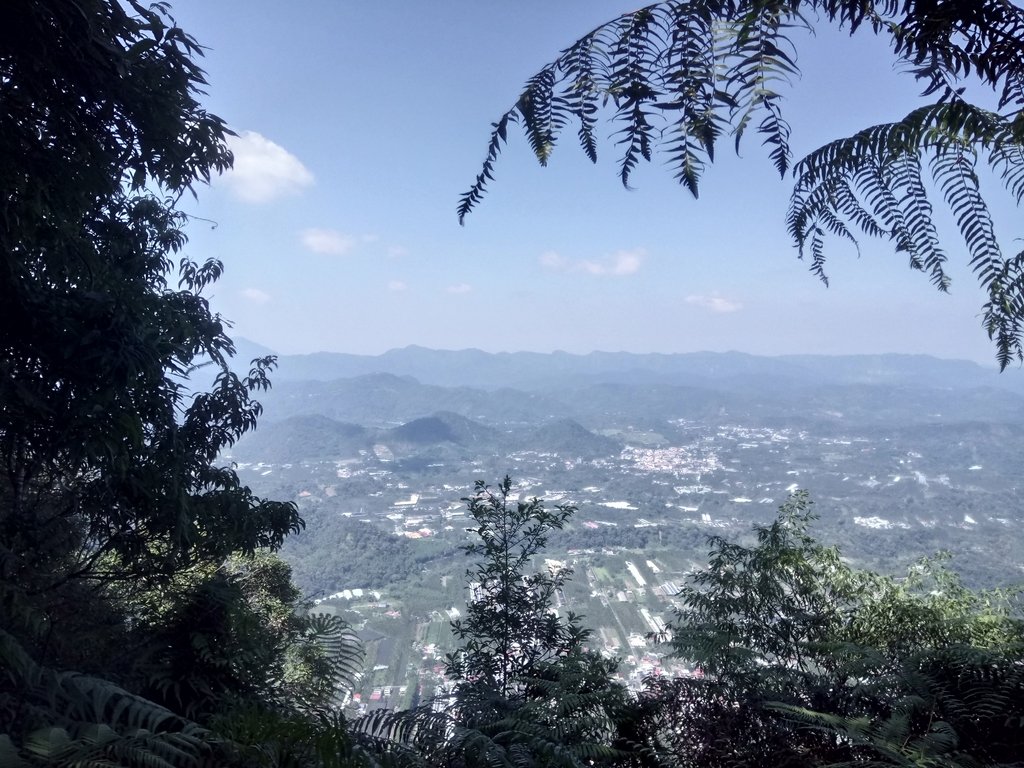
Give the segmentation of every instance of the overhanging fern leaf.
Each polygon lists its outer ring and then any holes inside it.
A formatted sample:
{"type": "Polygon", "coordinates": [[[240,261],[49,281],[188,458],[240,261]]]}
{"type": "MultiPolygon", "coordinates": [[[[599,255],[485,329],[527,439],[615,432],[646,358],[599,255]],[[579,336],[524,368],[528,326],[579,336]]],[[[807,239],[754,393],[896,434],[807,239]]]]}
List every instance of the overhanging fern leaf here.
{"type": "Polygon", "coordinates": [[[1016,304],[1021,290],[1014,282],[1017,268],[1000,257],[985,202],[977,188],[974,166],[983,157],[1018,204],[1024,200],[1024,9],[1006,0],[966,2],[912,2],[908,0],[661,0],[622,15],[588,32],[530,80],[516,105],[495,124],[482,169],[457,208],[460,223],[482,199],[511,122],[521,122],[536,157],[545,165],[563,128],[575,121],[581,148],[593,162],[598,157],[594,126],[603,111],[620,152],[618,174],[626,187],[639,163],[663,151],[678,182],[696,197],[721,135],[732,134],[737,149],[753,125],[780,175],[791,168],[790,127],[783,114],[782,89],[800,76],[790,35],[795,27],[809,28],[817,16],[854,34],[865,30],[888,39],[892,53],[906,64],[934,101],[897,121],[874,126],[810,152],[792,168],[795,181],[786,224],[801,255],[811,256],[811,271],[826,280],[826,233],[856,242],[854,233],[887,238],[941,291],[948,291],[947,252],[941,245],[922,168],[928,160],[967,245],[972,268],[990,299],[984,308],[984,326],[995,342],[1001,367],[1023,358],[1016,304]],[[967,77],[998,93],[998,113],[979,107],[966,99],[967,77]],[[938,159],[953,147],[963,155],[957,167],[938,159]],[[955,181],[954,169],[966,173],[961,182],[955,181]]]}
{"type": "Polygon", "coordinates": [[[518,111],[523,118],[523,123],[531,148],[541,165],[545,165],[553,149],[556,138],[555,130],[565,124],[566,104],[564,100],[557,101],[553,95],[554,73],[554,65],[549,65],[531,78],[517,105],[518,111]]]}
{"type": "Polygon", "coordinates": [[[648,105],[654,102],[658,91],[650,79],[651,65],[656,56],[662,28],[652,8],[643,8],[631,14],[610,54],[613,60],[612,82],[620,84],[610,91],[617,107],[615,120],[624,125],[617,133],[617,143],[625,147],[620,166],[620,180],[628,189],[630,177],[640,158],[650,161],[656,137],[648,105]]]}
{"type": "Polygon", "coordinates": [[[603,24],[574,43],[528,81],[516,104],[494,126],[484,163],[472,187],[460,199],[458,210],[460,223],[481,200],[507,135],[508,122],[520,122],[538,162],[546,164],[564,126],[577,122],[580,147],[593,162],[598,154],[595,127],[602,104],[609,107],[614,140],[621,149],[618,174],[625,187],[641,160],[651,161],[657,150],[665,152],[679,182],[696,197],[706,165],[714,160],[715,146],[722,133],[732,132],[738,147],[747,126],[754,120],[776,168],[783,174],[790,165],[789,127],[782,115],[777,87],[798,73],[786,35],[797,17],[796,5],[786,0],[756,3],[727,0],[670,0],[645,6],[603,24]]]}
{"type": "Polygon", "coordinates": [[[745,130],[759,112],[766,112],[758,126],[758,132],[764,136],[763,142],[770,147],[770,158],[780,174],[784,176],[789,167],[791,156],[789,145],[790,128],[782,117],[779,104],[781,96],[775,89],[778,83],[787,84],[798,72],[794,57],[784,49],[789,45],[782,31],[792,27],[793,12],[791,3],[783,2],[756,3],[740,20],[734,23],[734,34],[730,36],[729,59],[735,62],[727,72],[725,79],[732,92],[736,107],[732,120],[737,153],[745,130]]]}
{"type": "Polygon", "coordinates": [[[510,122],[518,122],[518,116],[517,107],[507,112],[494,124],[485,161],[472,186],[462,197],[458,209],[459,223],[463,223],[465,217],[482,198],[486,190],[487,182],[493,179],[493,168],[502,146],[507,140],[508,126],[510,122]]]}

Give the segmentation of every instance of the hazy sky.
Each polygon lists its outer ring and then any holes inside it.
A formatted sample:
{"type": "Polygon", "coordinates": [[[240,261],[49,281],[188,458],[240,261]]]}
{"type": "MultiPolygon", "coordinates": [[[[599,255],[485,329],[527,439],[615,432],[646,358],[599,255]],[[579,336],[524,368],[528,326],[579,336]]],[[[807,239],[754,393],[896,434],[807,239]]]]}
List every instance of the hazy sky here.
{"type": "MultiPolygon", "coordinates": [[[[610,0],[551,0],[402,2],[174,0],[172,13],[207,48],[208,106],[237,130],[235,170],[185,205],[189,212],[217,223],[193,222],[189,255],[222,258],[228,271],[213,293],[213,304],[242,335],[285,354],[323,350],[374,354],[409,343],[448,349],[673,352],[734,349],[758,354],[915,352],[992,362],[994,355],[978,319],[983,298],[967,269],[961,241],[947,238],[954,279],[952,295],[941,295],[884,242],[863,241],[860,258],[848,245],[831,242],[830,289],[811,276],[787,239],[784,218],[791,183],[779,179],[752,131],[738,159],[722,144],[722,157],[705,175],[700,201],[675,184],[661,160],[638,169],[630,192],[618,183],[616,146],[603,126],[599,164],[591,166],[567,134],[545,170],[536,165],[522,136],[512,134],[488,196],[461,228],[454,213],[460,194],[472,183],[483,157],[491,123],[515,100],[525,80],[581,34],[633,6],[610,0]]],[[[788,93],[786,106],[796,155],[870,124],[896,119],[915,107],[918,90],[910,77],[897,71],[885,46],[865,35],[853,40],[822,27],[816,37],[798,36],[802,77],[788,93]]],[[[994,211],[1006,247],[1021,234],[1019,213],[1007,203],[994,211]]]]}

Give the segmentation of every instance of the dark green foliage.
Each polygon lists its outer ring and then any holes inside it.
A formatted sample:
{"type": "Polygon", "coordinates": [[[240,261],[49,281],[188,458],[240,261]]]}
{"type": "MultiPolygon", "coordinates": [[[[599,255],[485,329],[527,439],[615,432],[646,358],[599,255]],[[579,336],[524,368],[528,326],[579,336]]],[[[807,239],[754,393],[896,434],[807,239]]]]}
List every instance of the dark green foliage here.
{"type": "Polygon", "coordinates": [[[624,729],[640,746],[637,752],[682,765],[1012,765],[1022,737],[1021,663],[1024,659],[1024,625],[1014,612],[1013,594],[970,592],[937,561],[923,561],[902,581],[853,570],[843,563],[836,550],[818,545],[807,532],[811,518],[806,495],[797,495],[784,506],[776,522],[757,529],[757,543],[749,548],[712,537],[710,562],[679,595],[682,606],[668,633],[675,654],[694,663],[696,677],[673,680],[652,680],[624,729]]]}
{"type": "Polygon", "coordinates": [[[277,556],[262,553],[252,558],[232,558],[223,568],[180,576],[178,582],[150,599],[150,605],[138,606],[134,613],[141,626],[133,635],[137,645],[135,665],[141,691],[150,698],[203,723],[233,706],[255,701],[263,708],[281,712],[323,712],[335,704],[336,686],[349,687],[361,664],[360,644],[348,626],[338,617],[308,612],[291,580],[291,568],[277,556]]]}
{"type": "Polygon", "coordinates": [[[451,555],[453,547],[437,553],[423,550],[426,545],[414,547],[408,539],[388,533],[369,523],[344,519],[339,520],[331,513],[312,511],[309,516],[310,525],[307,531],[289,541],[286,550],[288,557],[295,562],[295,579],[310,594],[330,593],[347,588],[378,588],[402,584],[422,570],[425,563],[435,555],[451,555]]]}
{"type": "Polygon", "coordinates": [[[597,157],[595,130],[598,112],[607,107],[616,143],[621,149],[620,176],[626,187],[641,158],[650,161],[660,150],[681,184],[697,197],[700,180],[722,137],[732,137],[737,151],[744,135],[753,124],[781,176],[792,170],[795,181],[788,219],[789,230],[802,258],[809,255],[813,272],[826,281],[824,239],[830,234],[856,243],[855,232],[888,239],[942,292],[951,284],[933,218],[932,182],[951,211],[965,243],[971,267],[988,298],[983,308],[983,326],[995,345],[1000,368],[1024,357],[1023,253],[1004,257],[978,184],[977,165],[985,161],[1019,205],[1024,191],[1024,10],[1006,0],[966,2],[921,2],[898,0],[663,0],[619,16],[581,37],[530,80],[517,102],[494,126],[483,168],[457,208],[460,221],[481,201],[511,123],[520,123],[538,161],[545,165],[564,127],[577,123],[581,148],[593,162],[597,157]],[[811,27],[815,18],[855,33],[865,30],[887,38],[895,58],[924,86],[923,95],[935,101],[891,123],[875,126],[824,146],[791,165],[790,128],[783,116],[780,89],[799,77],[790,30],[811,27]],[[997,112],[967,100],[967,85],[973,82],[998,93],[997,112]]]}
{"type": "Polygon", "coordinates": [[[3,663],[0,685],[0,721],[6,733],[0,734],[0,764],[6,766],[115,765],[199,766],[203,757],[213,752],[209,732],[146,699],[136,696],[107,680],[39,665],[6,631],[0,629],[0,659],[3,663]]]}
{"type": "Polygon", "coordinates": [[[472,592],[465,619],[453,622],[452,628],[461,648],[448,658],[448,677],[454,682],[452,709],[456,730],[449,746],[464,764],[577,765],[608,759],[613,753],[607,746],[611,728],[611,710],[622,701],[622,691],[609,680],[616,666],[584,648],[589,634],[576,615],[559,616],[553,604],[570,573],[567,569],[553,571],[533,561],[543,552],[550,531],[560,529],[576,509],[560,504],[550,511],[536,498],[527,501],[511,500],[512,484],[508,477],[493,491],[479,480],[474,495],[464,500],[477,527],[472,531],[478,539],[464,548],[478,563],[466,573],[472,592]]]}
{"type": "Polygon", "coordinates": [[[236,711],[229,717],[218,722],[218,733],[230,740],[224,745],[229,764],[247,768],[351,768],[355,766],[377,766],[390,764],[385,757],[368,753],[350,732],[347,721],[339,712],[321,713],[312,718],[281,715],[258,709],[236,711]]]}
{"type": "Polygon", "coordinates": [[[227,368],[232,344],[200,291],[221,274],[221,264],[174,260],[186,241],[175,199],[230,164],[223,123],[200,108],[196,98],[204,80],[194,60],[199,48],[162,10],[95,0],[84,5],[65,6],[23,1],[6,8],[0,60],[3,113],[0,117],[0,305],[5,315],[0,331],[0,454],[4,470],[0,490],[0,540],[10,557],[4,574],[38,590],[94,570],[126,578],[160,578],[197,562],[222,559],[232,552],[279,546],[284,535],[302,525],[293,505],[263,502],[240,484],[233,471],[214,465],[218,452],[253,427],[260,410],[250,393],[267,388],[270,360],[259,361],[241,378],[227,368]],[[186,376],[205,357],[220,369],[210,393],[191,393],[186,376]],[[19,571],[23,554],[37,560],[44,543],[50,550],[49,585],[19,571]],[[167,280],[176,265],[180,276],[177,286],[167,280]]]}
{"type": "Polygon", "coordinates": [[[560,505],[549,512],[538,499],[527,501],[509,501],[512,481],[507,477],[494,493],[478,480],[475,496],[466,499],[468,510],[477,526],[472,531],[479,539],[465,546],[466,553],[479,560],[467,573],[471,592],[466,619],[453,622],[454,635],[463,642],[462,650],[449,659],[448,674],[463,685],[481,685],[503,697],[510,697],[523,687],[523,677],[579,647],[587,634],[580,626],[577,616],[563,622],[551,608],[557,590],[561,589],[569,574],[564,571],[532,570],[537,566],[532,561],[544,550],[549,530],[561,528],[576,509],[560,505]]]}
{"type": "Polygon", "coordinates": [[[295,505],[257,498],[217,456],[254,426],[261,409],[253,394],[267,389],[273,358],[256,359],[246,376],[231,371],[232,342],[202,293],[223,271],[219,261],[194,262],[184,254],[186,216],[176,207],[181,197],[231,165],[225,124],[199,105],[204,81],[197,42],[175,25],[165,5],[99,0],[65,3],[13,0],[0,10],[0,732],[0,759],[36,765],[196,765],[205,760],[224,765],[219,737],[195,724],[242,702],[298,716],[324,706],[354,662],[352,638],[338,622],[295,615],[301,607],[285,564],[265,554],[303,526],[295,505]],[[213,366],[212,389],[198,392],[189,379],[199,365],[213,366]]]}
{"type": "Polygon", "coordinates": [[[474,496],[464,499],[476,524],[474,541],[464,549],[478,561],[467,573],[471,594],[465,618],[451,624],[461,647],[447,658],[447,675],[452,685],[451,692],[423,710],[403,713],[375,713],[357,725],[362,734],[375,740],[378,751],[401,754],[416,764],[459,766],[578,766],[608,763],[619,753],[610,746],[615,716],[625,705],[625,692],[610,679],[617,665],[585,649],[589,633],[576,615],[559,616],[553,603],[570,572],[538,569],[535,560],[543,551],[549,532],[560,529],[575,510],[564,505],[548,511],[539,499],[511,500],[512,484],[508,476],[494,491],[478,480],[474,496]]]}

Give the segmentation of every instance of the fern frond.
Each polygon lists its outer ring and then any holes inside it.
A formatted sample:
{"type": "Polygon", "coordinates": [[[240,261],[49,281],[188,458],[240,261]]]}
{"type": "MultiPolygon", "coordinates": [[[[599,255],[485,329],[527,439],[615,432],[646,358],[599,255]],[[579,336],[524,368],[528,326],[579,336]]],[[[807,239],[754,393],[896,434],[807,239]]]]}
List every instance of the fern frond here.
{"type": "Polygon", "coordinates": [[[671,122],[667,132],[670,137],[665,146],[669,166],[675,168],[676,177],[696,198],[699,194],[699,181],[705,169],[705,161],[713,163],[717,141],[729,125],[721,110],[736,107],[731,95],[719,89],[719,76],[716,56],[719,34],[715,17],[710,13],[707,4],[699,3],[673,5],[667,23],[672,37],[664,53],[664,89],[671,99],[654,104],[671,122]]]}
{"type": "Polygon", "coordinates": [[[363,668],[364,650],[362,643],[351,626],[340,616],[321,613],[315,613],[306,617],[305,635],[307,641],[321,646],[326,654],[329,672],[334,687],[348,689],[355,687],[355,683],[363,668]]]}
{"type": "Polygon", "coordinates": [[[593,162],[598,157],[594,129],[602,104],[610,106],[608,117],[616,144],[620,147],[619,177],[626,188],[640,160],[651,161],[656,150],[665,152],[679,182],[696,197],[704,167],[714,159],[716,141],[725,133],[733,133],[737,148],[748,125],[755,121],[774,165],[783,174],[790,165],[789,127],[782,115],[777,84],[788,82],[798,71],[786,35],[795,23],[803,24],[792,2],[781,0],[753,4],[722,0],[665,0],[622,15],[582,37],[529,80],[516,105],[495,124],[483,166],[470,190],[461,197],[458,212],[460,223],[481,200],[506,136],[509,121],[520,122],[538,162],[546,165],[560,132],[571,122],[578,122],[580,147],[593,162]]]}
{"type": "Polygon", "coordinates": [[[531,78],[517,105],[517,109],[523,120],[523,125],[532,150],[541,165],[545,165],[553,149],[556,138],[555,130],[563,125],[565,121],[562,111],[565,106],[564,101],[555,101],[553,90],[555,75],[554,65],[549,65],[531,78]]]}
{"type": "Polygon", "coordinates": [[[461,197],[457,211],[460,224],[464,223],[464,218],[482,198],[486,190],[487,183],[493,179],[493,169],[502,146],[506,143],[509,122],[518,122],[518,107],[514,107],[504,114],[493,126],[486,157],[481,169],[470,189],[461,197]]]}
{"type": "MultiPolygon", "coordinates": [[[[577,41],[529,81],[518,103],[495,124],[483,169],[458,206],[459,222],[481,201],[511,121],[521,122],[538,161],[546,165],[561,130],[575,119],[581,149],[596,162],[595,124],[603,107],[620,151],[619,176],[626,187],[640,162],[663,150],[678,182],[696,197],[720,136],[731,132],[738,152],[742,137],[755,125],[774,167],[784,176],[791,165],[790,127],[783,115],[781,89],[800,75],[789,33],[796,27],[809,28],[807,9],[853,34],[865,29],[888,39],[894,56],[904,61],[936,101],[893,123],[878,125],[814,151],[796,164],[788,228],[802,256],[811,255],[811,271],[825,281],[825,232],[852,240],[852,230],[889,239],[941,292],[950,289],[945,250],[941,247],[921,171],[923,161],[956,146],[984,157],[1019,204],[1024,198],[1024,9],[1006,0],[967,2],[915,2],[889,0],[661,0],[604,23],[577,41]],[[965,99],[965,78],[973,78],[997,92],[1000,114],[973,105],[965,99]],[[874,178],[863,169],[870,160],[877,172],[874,178]]],[[[1009,279],[995,282],[1000,269],[1007,273],[988,235],[987,212],[980,196],[944,193],[969,247],[972,267],[989,295],[983,324],[996,343],[1000,366],[1022,356],[1018,334],[1008,316],[1009,279]]],[[[973,161],[963,183],[972,186],[973,161]]]]}
{"type": "Polygon", "coordinates": [[[615,142],[624,147],[619,173],[622,184],[628,188],[630,176],[641,158],[650,161],[656,137],[655,129],[651,121],[652,114],[648,108],[655,101],[658,92],[649,76],[663,31],[657,15],[651,7],[640,9],[630,14],[609,54],[612,60],[611,81],[614,85],[609,90],[616,107],[614,121],[624,125],[616,134],[619,138],[615,142]]]}
{"type": "Polygon", "coordinates": [[[775,90],[777,84],[788,84],[791,78],[799,74],[794,55],[785,49],[790,46],[783,32],[794,25],[795,14],[792,4],[784,2],[755,3],[747,14],[734,24],[734,30],[728,50],[729,59],[734,61],[724,77],[736,105],[732,119],[737,153],[745,130],[759,112],[766,112],[758,126],[758,132],[764,136],[763,143],[770,147],[770,157],[781,177],[788,171],[791,155],[789,144],[790,127],[782,117],[780,106],[781,95],[775,90]]]}
{"type": "Polygon", "coordinates": [[[810,251],[813,257],[812,271],[824,276],[823,229],[850,239],[847,222],[869,236],[885,236],[909,256],[911,267],[927,273],[938,290],[947,291],[951,282],[945,270],[946,255],[939,242],[931,199],[922,177],[922,159],[928,157],[931,174],[965,241],[972,271],[989,297],[983,308],[983,325],[996,344],[998,362],[1003,369],[1014,359],[1022,359],[1021,322],[1014,313],[1020,309],[1020,262],[1003,258],[989,211],[981,192],[976,169],[979,152],[987,153],[989,164],[999,172],[1001,181],[1018,200],[1024,193],[1024,148],[1007,119],[958,100],[923,106],[896,123],[878,125],[822,147],[801,160],[794,169],[796,180],[787,217],[788,228],[801,256],[810,251]]]}

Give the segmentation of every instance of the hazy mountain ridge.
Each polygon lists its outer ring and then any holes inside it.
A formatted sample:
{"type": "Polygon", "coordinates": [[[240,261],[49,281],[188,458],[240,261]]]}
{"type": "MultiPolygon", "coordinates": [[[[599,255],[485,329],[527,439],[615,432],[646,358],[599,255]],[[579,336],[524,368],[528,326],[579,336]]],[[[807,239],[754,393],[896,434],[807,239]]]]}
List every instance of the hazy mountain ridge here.
{"type": "MultiPolygon", "coordinates": [[[[265,414],[256,433],[243,439],[232,455],[238,460],[285,461],[351,458],[383,445],[398,458],[423,456],[467,460],[487,454],[532,450],[576,457],[615,456],[626,442],[605,436],[617,430],[631,434],[646,431],[656,443],[660,434],[671,440],[676,423],[694,422],[806,429],[825,435],[855,428],[981,423],[1011,425],[1024,424],[1024,395],[990,384],[986,371],[975,364],[916,356],[760,358],[751,355],[702,353],[681,356],[596,353],[592,355],[492,355],[474,350],[449,353],[408,347],[373,359],[343,354],[326,358],[363,364],[404,360],[423,369],[441,363],[449,366],[445,377],[465,376],[477,380],[509,372],[512,362],[529,360],[527,377],[560,366],[577,371],[528,388],[427,384],[410,375],[378,372],[327,381],[278,379],[273,389],[261,395],[265,414]],[[678,372],[688,367],[701,370],[684,382],[678,372]],[[647,361],[663,368],[649,373],[637,365],[647,361]]],[[[1019,373],[1011,370],[995,380],[1016,382],[1019,373]]]]}
{"type": "Polygon", "coordinates": [[[278,381],[270,392],[261,394],[260,399],[264,406],[264,422],[270,422],[295,416],[318,414],[340,421],[358,423],[368,427],[395,427],[413,420],[441,412],[447,412],[493,425],[511,423],[533,424],[563,415],[568,405],[540,394],[511,389],[487,390],[465,386],[449,387],[421,383],[412,377],[383,373],[374,373],[346,379],[294,381],[278,381]]]}
{"type": "Polygon", "coordinates": [[[300,415],[273,422],[244,437],[231,451],[231,459],[238,461],[258,461],[273,464],[307,461],[342,460],[363,455],[383,447],[396,457],[405,458],[422,454],[438,457],[454,454],[469,458],[477,454],[492,454],[515,450],[526,450],[589,458],[617,454],[623,447],[622,442],[591,432],[573,419],[559,419],[536,427],[524,426],[502,431],[450,412],[441,412],[414,419],[394,428],[372,429],[337,421],[326,416],[300,415]]]}
{"type": "MultiPolygon", "coordinates": [[[[589,381],[682,383],[741,391],[749,390],[751,380],[773,381],[776,386],[800,387],[827,384],[880,384],[962,389],[984,386],[1024,393],[1024,378],[1012,369],[1002,374],[969,361],[941,359],[925,355],[895,354],[830,356],[814,355],[757,356],[738,352],[655,353],[595,352],[583,355],[558,352],[548,354],[528,352],[489,353],[476,349],[456,350],[433,350],[413,345],[374,356],[342,353],[318,353],[306,355],[279,355],[275,382],[308,380],[327,381],[381,373],[412,377],[424,384],[450,387],[547,389],[554,385],[581,385],[589,381]]],[[[251,356],[266,354],[269,350],[246,340],[237,341],[241,369],[251,356]]]]}
{"type": "MultiPolygon", "coordinates": [[[[281,382],[260,397],[265,409],[261,429],[288,418],[316,415],[373,429],[391,429],[441,413],[473,421],[483,428],[507,430],[522,427],[536,428],[561,419],[572,419],[588,430],[644,426],[651,428],[674,419],[796,426],[811,424],[821,427],[979,421],[1024,424],[1024,396],[993,388],[948,389],[874,384],[824,384],[799,388],[771,387],[757,390],[758,379],[750,378],[748,391],[665,384],[596,383],[580,387],[554,387],[545,391],[529,391],[507,388],[496,390],[423,384],[410,377],[376,374],[332,381],[281,382]]],[[[468,444],[466,435],[451,442],[468,444]]]]}
{"type": "Polygon", "coordinates": [[[480,445],[481,447],[491,445],[500,437],[496,431],[479,423],[455,413],[442,410],[432,415],[416,419],[382,433],[379,439],[386,443],[403,443],[413,445],[433,445],[448,442],[464,446],[480,445]]]}

